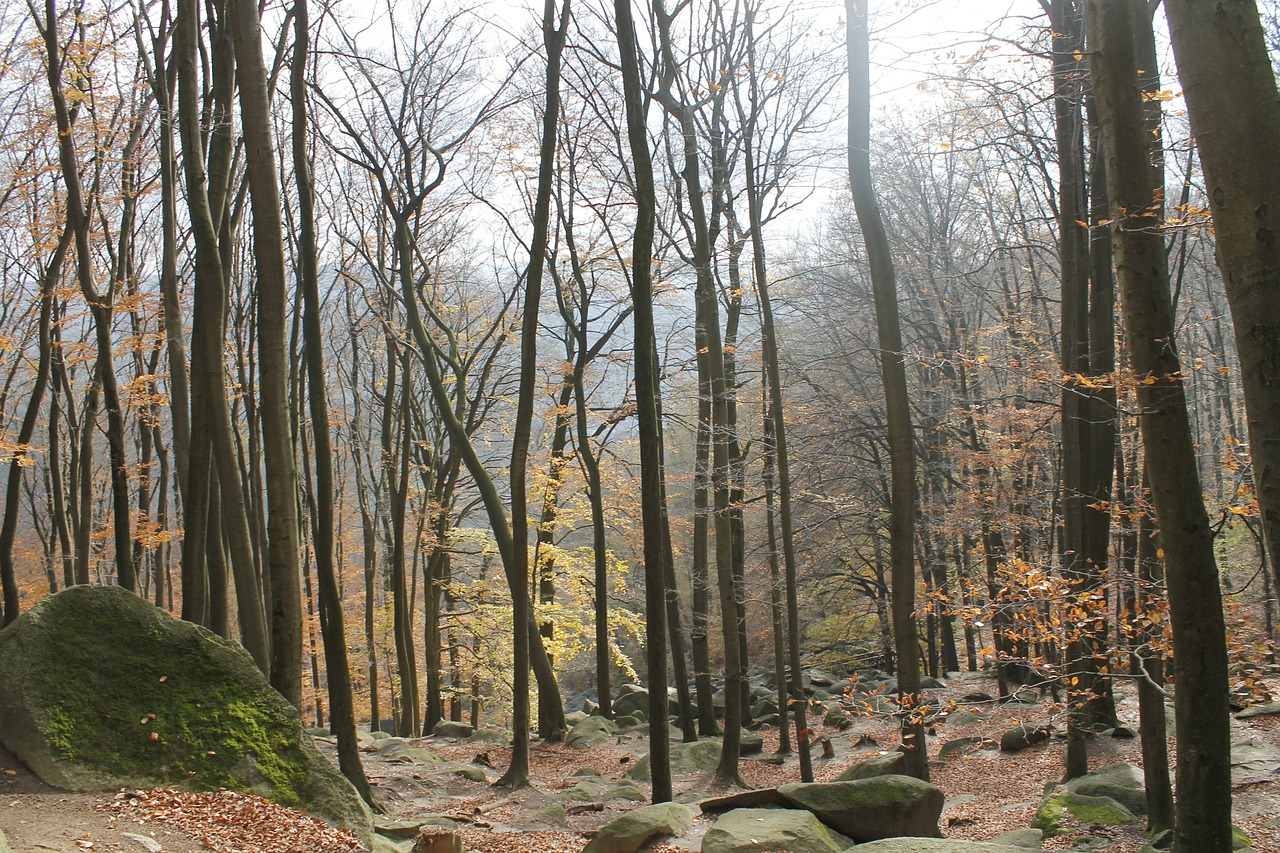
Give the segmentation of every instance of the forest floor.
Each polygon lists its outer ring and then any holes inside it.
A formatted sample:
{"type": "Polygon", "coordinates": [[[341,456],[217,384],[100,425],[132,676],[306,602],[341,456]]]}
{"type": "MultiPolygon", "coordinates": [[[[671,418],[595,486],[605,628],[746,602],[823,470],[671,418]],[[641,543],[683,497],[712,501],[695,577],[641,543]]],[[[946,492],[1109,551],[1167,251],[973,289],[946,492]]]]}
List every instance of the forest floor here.
{"type": "MultiPolygon", "coordinates": [[[[367,773],[392,816],[411,820],[439,814],[460,822],[468,849],[482,853],[579,853],[594,830],[637,804],[623,800],[567,804],[562,793],[583,779],[570,776],[587,767],[616,782],[647,749],[643,732],[625,732],[606,745],[585,750],[537,743],[532,747],[532,787],[516,791],[491,786],[510,756],[507,748],[494,744],[432,738],[401,740],[398,745],[423,747],[442,760],[478,768],[487,781],[468,779],[431,762],[393,758],[384,741],[366,743],[363,756],[367,773]],[[567,818],[561,819],[556,805],[570,806],[567,818]]],[[[191,853],[213,850],[223,853],[331,853],[351,849],[341,836],[294,812],[228,793],[186,797],[162,792],[70,793],[47,787],[0,748],[0,825],[15,853],[49,850],[112,853],[191,853]]],[[[962,705],[986,717],[961,726],[939,723],[928,740],[931,758],[946,742],[959,738],[990,738],[991,744],[931,765],[932,780],[948,797],[939,826],[946,837],[979,840],[1030,825],[1047,784],[1059,780],[1063,764],[1061,739],[1014,754],[1000,752],[993,743],[1012,725],[1057,722],[1058,712],[1048,700],[1034,704],[962,705]]],[[[1234,820],[1251,837],[1256,853],[1280,853],[1280,762],[1273,768],[1264,762],[1233,768],[1234,820]]],[[[814,758],[817,781],[830,780],[855,761],[893,748],[896,734],[891,720],[856,717],[845,731],[814,727],[832,741],[835,758],[814,758]]],[[[768,787],[799,780],[798,758],[777,756],[777,730],[764,729],[764,752],[742,760],[742,776],[751,786],[768,787]]],[[[1045,850],[1069,850],[1087,833],[1115,853],[1137,853],[1147,841],[1141,827],[1079,827],[1078,832],[1045,841],[1045,850]]],[[[1138,740],[1100,736],[1089,743],[1091,769],[1118,762],[1142,763],[1138,740]]],[[[1254,740],[1280,751],[1280,713],[1232,721],[1232,743],[1254,740]]],[[[733,792],[716,788],[707,774],[685,774],[675,778],[676,800],[691,801],[733,792]]],[[[943,703],[977,691],[995,694],[995,684],[984,674],[966,674],[933,695],[943,703]]],[[[696,850],[713,819],[703,817],[681,838],[655,848],[655,853],[696,850]]],[[[1122,724],[1137,729],[1137,701],[1123,685],[1116,696],[1122,724]]],[[[322,738],[321,749],[333,753],[322,738]]]]}

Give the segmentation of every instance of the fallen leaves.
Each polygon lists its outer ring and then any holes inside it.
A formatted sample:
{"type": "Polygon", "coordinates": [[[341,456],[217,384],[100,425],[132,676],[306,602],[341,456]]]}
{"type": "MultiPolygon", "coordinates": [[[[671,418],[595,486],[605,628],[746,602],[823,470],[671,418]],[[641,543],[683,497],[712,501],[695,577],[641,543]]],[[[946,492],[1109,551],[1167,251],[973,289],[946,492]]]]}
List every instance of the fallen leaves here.
{"type": "Polygon", "coordinates": [[[360,843],[351,832],[330,827],[318,819],[252,795],[223,790],[215,792],[192,793],[159,789],[151,791],[135,791],[113,803],[112,808],[141,822],[155,821],[179,829],[202,842],[213,853],[343,853],[361,849],[360,843]]]}

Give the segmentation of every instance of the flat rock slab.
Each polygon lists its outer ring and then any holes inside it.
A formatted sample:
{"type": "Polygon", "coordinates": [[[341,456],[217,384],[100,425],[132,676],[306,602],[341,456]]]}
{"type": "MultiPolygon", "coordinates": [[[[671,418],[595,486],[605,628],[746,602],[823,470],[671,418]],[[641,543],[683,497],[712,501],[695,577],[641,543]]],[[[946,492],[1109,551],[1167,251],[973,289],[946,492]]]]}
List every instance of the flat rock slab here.
{"type": "Polygon", "coordinates": [[[829,829],[810,812],[792,809],[737,809],[724,814],[704,836],[701,848],[702,853],[839,853],[853,846],[853,840],[829,829]]]}
{"type": "Polygon", "coordinates": [[[942,839],[904,838],[891,838],[859,845],[844,853],[1026,853],[1028,847],[991,842],[978,842],[942,839]]]}
{"type": "Polygon", "coordinates": [[[1276,772],[1280,770],[1280,748],[1258,739],[1245,740],[1231,744],[1232,785],[1239,785],[1276,779],[1276,772]]]}

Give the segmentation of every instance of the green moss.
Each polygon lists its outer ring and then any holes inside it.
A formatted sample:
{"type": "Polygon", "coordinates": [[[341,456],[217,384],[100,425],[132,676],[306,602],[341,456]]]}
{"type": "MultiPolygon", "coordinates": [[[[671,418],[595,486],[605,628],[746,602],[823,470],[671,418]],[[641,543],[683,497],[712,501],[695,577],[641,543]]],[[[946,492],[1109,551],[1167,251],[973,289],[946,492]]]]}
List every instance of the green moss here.
{"type": "Polygon", "coordinates": [[[216,644],[202,643],[193,635],[156,622],[147,626],[144,640],[130,645],[113,630],[122,620],[114,607],[106,606],[78,613],[74,627],[62,619],[47,620],[46,642],[35,652],[36,664],[28,669],[33,694],[41,696],[40,725],[57,757],[124,778],[150,775],[158,767],[168,781],[186,779],[199,788],[245,788],[245,770],[258,772],[278,803],[299,805],[299,791],[305,782],[305,762],[298,744],[298,723],[283,699],[248,681],[226,675],[243,668],[244,654],[220,641],[216,644]]]}
{"type": "Polygon", "coordinates": [[[1094,824],[1111,825],[1136,823],[1137,818],[1121,804],[1109,798],[1081,795],[1068,792],[1052,794],[1044,801],[1033,822],[1033,827],[1041,829],[1047,839],[1067,832],[1062,826],[1062,821],[1067,812],[1080,823],[1087,825],[1094,824]]]}
{"type": "Polygon", "coordinates": [[[1046,838],[1052,838],[1062,833],[1061,822],[1066,810],[1066,796],[1051,796],[1044,801],[1033,822],[1033,827],[1041,830],[1046,838]]]}

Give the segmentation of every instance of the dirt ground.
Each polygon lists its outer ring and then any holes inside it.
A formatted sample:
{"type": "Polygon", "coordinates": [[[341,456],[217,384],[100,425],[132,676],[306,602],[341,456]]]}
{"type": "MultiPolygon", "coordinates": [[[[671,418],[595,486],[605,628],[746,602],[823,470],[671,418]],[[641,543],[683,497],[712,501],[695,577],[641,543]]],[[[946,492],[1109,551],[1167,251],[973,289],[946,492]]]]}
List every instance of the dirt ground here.
{"type": "MultiPolygon", "coordinates": [[[[508,760],[508,748],[491,743],[434,738],[366,742],[363,749],[366,770],[391,818],[411,820],[440,814],[460,822],[468,848],[479,853],[578,853],[595,829],[639,803],[621,799],[575,802],[556,796],[582,780],[573,773],[586,769],[616,782],[646,750],[643,732],[626,732],[602,747],[579,751],[562,745],[535,744],[532,753],[533,787],[515,792],[491,786],[508,760]],[[395,755],[406,746],[426,749],[442,763],[395,755]],[[474,780],[459,774],[464,765],[474,780]]],[[[258,812],[253,819],[237,817],[253,831],[215,826],[228,820],[233,805],[212,794],[180,822],[170,799],[141,792],[70,793],[49,788],[0,747],[0,824],[14,853],[50,850],[122,853],[193,853],[214,850],[248,853],[300,850],[328,853],[292,838],[305,818],[282,808],[258,812]]],[[[1001,753],[992,743],[932,764],[932,779],[949,797],[940,824],[945,836],[985,841],[1006,830],[1029,826],[1046,784],[1058,780],[1062,766],[1062,740],[1057,739],[1018,754],[1001,753]]],[[[1234,769],[1235,822],[1250,835],[1256,853],[1280,853],[1280,760],[1272,767],[1269,759],[1234,769]]],[[[958,705],[954,711],[973,709],[981,718],[960,726],[943,721],[932,727],[928,742],[932,758],[946,742],[959,738],[995,739],[1012,724],[1055,721],[1057,710],[1048,700],[1036,704],[958,705]]],[[[831,779],[856,760],[891,749],[895,741],[892,721],[858,717],[845,731],[814,727],[831,741],[834,757],[814,761],[817,780],[831,779]]],[[[742,775],[752,786],[765,787],[800,780],[797,758],[776,756],[777,731],[764,730],[764,752],[743,759],[742,775]]],[[[1146,843],[1141,827],[1094,827],[1045,842],[1045,849],[1069,850],[1086,833],[1104,842],[1116,853],[1135,853],[1146,843]]],[[[1232,743],[1252,740],[1280,751],[1280,714],[1232,721],[1232,743]]],[[[1090,765],[1095,768],[1119,761],[1140,764],[1138,740],[1101,736],[1090,743],[1090,765]]],[[[977,691],[995,693],[994,684],[983,674],[965,674],[935,696],[940,705],[977,691]]],[[[675,779],[676,800],[690,801],[728,792],[714,789],[707,775],[689,774],[675,779]]],[[[684,837],[655,848],[659,851],[696,850],[712,819],[703,817],[684,837]]],[[[1137,702],[1122,688],[1117,704],[1124,725],[1136,728],[1137,702]]],[[[321,738],[318,745],[332,757],[332,747],[321,738]]]]}

